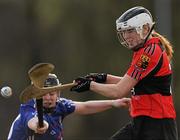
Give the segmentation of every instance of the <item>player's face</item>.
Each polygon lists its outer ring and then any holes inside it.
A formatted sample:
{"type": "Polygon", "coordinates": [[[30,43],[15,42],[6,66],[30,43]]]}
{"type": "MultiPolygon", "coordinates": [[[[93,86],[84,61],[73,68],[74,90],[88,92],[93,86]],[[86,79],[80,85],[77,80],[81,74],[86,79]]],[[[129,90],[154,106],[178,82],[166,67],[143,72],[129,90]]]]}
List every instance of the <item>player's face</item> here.
{"type": "Polygon", "coordinates": [[[127,44],[128,48],[131,49],[138,45],[142,43],[142,40],[140,36],[135,29],[131,29],[127,30],[124,30],[122,33],[122,35],[127,44]]]}
{"type": "Polygon", "coordinates": [[[43,96],[43,106],[47,108],[55,107],[56,106],[56,102],[58,97],[58,92],[56,91],[48,93],[47,94],[43,96]]]}

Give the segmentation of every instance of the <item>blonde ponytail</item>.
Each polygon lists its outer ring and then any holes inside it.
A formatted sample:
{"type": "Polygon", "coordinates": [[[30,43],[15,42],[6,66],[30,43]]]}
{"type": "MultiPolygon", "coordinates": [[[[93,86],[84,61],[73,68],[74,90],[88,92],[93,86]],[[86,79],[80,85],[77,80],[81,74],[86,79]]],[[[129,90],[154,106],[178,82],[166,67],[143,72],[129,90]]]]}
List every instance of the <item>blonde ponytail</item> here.
{"type": "Polygon", "coordinates": [[[152,34],[154,37],[158,37],[160,40],[163,46],[164,46],[169,59],[170,61],[173,55],[173,51],[174,52],[171,44],[165,37],[154,31],[153,32],[152,34]]]}

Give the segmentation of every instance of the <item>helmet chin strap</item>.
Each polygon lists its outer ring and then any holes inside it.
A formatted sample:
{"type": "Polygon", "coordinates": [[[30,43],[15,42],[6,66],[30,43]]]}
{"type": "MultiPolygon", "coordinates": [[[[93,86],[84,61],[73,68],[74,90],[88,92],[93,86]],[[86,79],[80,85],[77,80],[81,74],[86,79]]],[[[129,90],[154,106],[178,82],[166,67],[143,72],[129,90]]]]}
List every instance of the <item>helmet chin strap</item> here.
{"type": "Polygon", "coordinates": [[[137,51],[141,48],[145,46],[144,45],[152,32],[154,28],[154,25],[156,24],[153,24],[148,34],[142,43],[139,44],[132,48],[131,50],[136,51],[137,51]]]}

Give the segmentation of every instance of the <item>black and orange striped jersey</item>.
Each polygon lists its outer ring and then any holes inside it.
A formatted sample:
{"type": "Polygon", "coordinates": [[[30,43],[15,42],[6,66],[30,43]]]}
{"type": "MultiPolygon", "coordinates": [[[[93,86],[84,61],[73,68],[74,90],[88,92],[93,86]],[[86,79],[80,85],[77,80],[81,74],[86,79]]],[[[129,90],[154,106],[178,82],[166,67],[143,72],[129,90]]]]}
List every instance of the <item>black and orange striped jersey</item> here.
{"type": "Polygon", "coordinates": [[[139,116],[142,115],[149,116],[153,118],[175,118],[176,116],[173,101],[171,89],[171,84],[172,72],[169,60],[165,50],[158,37],[157,39],[154,37],[150,39],[145,43],[143,48],[141,48],[137,51],[135,51],[133,57],[132,62],[127,72],[127,74],[138,81],[137,85],[134,88],[134,93],[132,94],[131,115],[133,117],[139,116]]]}

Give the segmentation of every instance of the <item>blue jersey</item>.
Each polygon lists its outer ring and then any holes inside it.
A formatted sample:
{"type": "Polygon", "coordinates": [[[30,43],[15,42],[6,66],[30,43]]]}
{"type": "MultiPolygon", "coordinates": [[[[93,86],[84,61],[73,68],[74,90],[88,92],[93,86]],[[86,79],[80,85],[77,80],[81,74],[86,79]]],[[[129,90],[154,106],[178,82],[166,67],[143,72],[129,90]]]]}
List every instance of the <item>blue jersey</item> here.
{"type": "Polygon", "coordinates": [[[25,104],[21,104],[20,111],[19,115],[16,118],[12,124],[8,137],[8,140],[62,140],[63,136],[62,133],[63,129],[62,122],[64,118],[65,117],[69,114],[75,111],[75,106],[73,102],[64,98],[60,98],[57,102],[57,104],[54,112],[50,114],[45,114],[43,115],[44,119],[45,120],[49,123],[49,127],[45,134],[39,134],[33,133],[35,132],[28,128],[27,124],[30,119],[36,115],[37,115],[36,105],[34,100],[30,100],[29,102],[25,104]]]}

